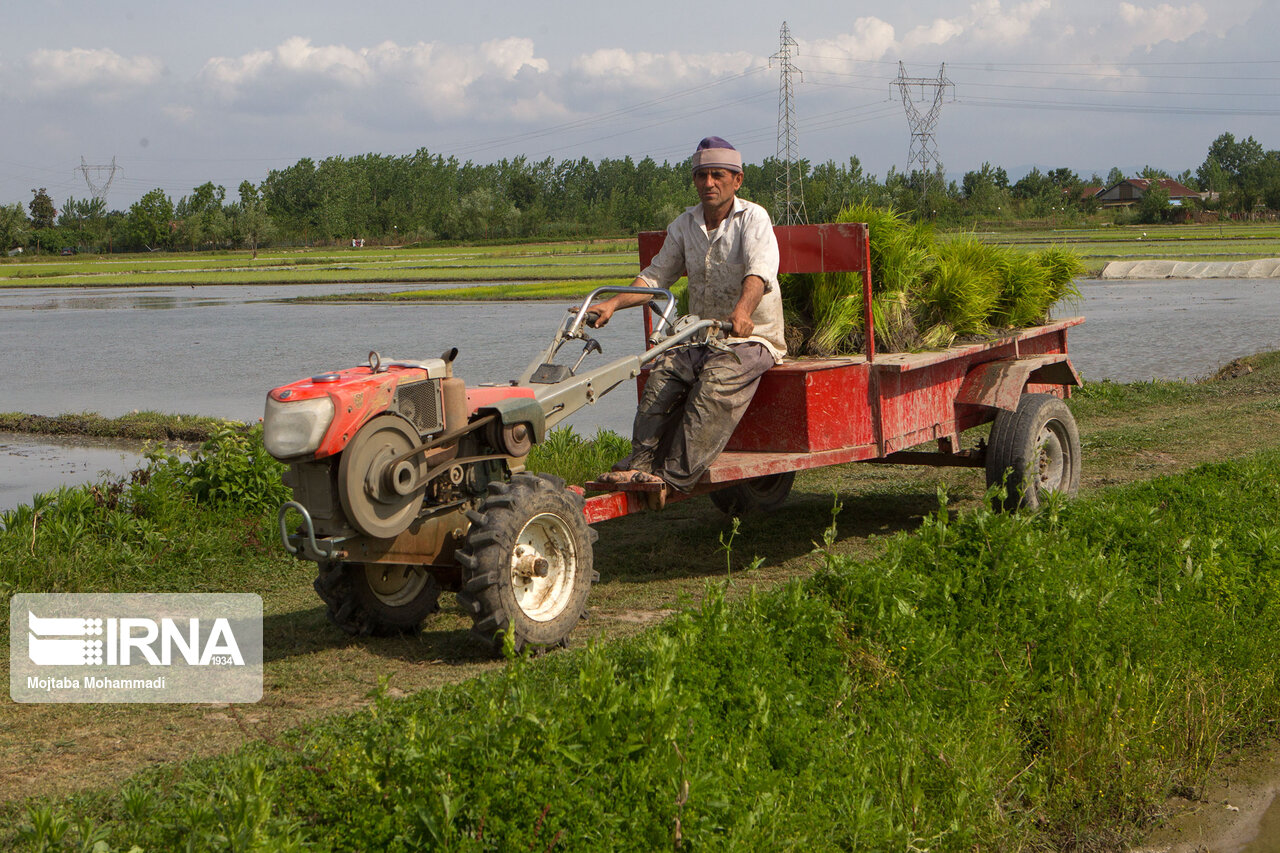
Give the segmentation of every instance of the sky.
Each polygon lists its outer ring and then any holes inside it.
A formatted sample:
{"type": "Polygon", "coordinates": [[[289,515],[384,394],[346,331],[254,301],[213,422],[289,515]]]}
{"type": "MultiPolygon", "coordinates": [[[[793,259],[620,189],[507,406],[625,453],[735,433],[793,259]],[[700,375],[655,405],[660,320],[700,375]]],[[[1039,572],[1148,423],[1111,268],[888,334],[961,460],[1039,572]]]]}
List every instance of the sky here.
{"type": "MultiPolygon", "coordinates": [[[[907,168],[912,134],[896,77],[948,79],[934,130],[938,156],[952,180],[988,161],[1015,180],[1032,168],[1068,167],[1085,178],[1118,167],[1131,176],[1148,164],[1175,174],[1202,164],[1210,143],[1224,131],[1280,149],[1280,60],[1274,50],[1280,7],[1274,0],[955,0],[692,3],[654,0],[636,4],[491,0],[444,4],[430,0],[190,3],[185,0],[40,0],[0,26],[0,203],[29,202],[34,188],[46,187],[57,205],[91,194],[80,166],[118,165],[106,200],[110,209],[125,209],[150,189],[161,188],[176,201],[207,180],[225,186],[230,200],[243,179],[256,183],[305,157],[409,154],[420,149],[480,164],[523,155],[531,160],[624,157],[680,162],[704,135],[722,135],[754,163],[778,153],[781,27],[785,23],[794,41],[793,105],[798,155],[813,162],[858,160],[875,177],[907,168]]],[[[932,87],[907,87],[920,114],[934,106],[932,87]]],[[[108,171],[90,168],[88,176],[101,185],[108,171]]]]}

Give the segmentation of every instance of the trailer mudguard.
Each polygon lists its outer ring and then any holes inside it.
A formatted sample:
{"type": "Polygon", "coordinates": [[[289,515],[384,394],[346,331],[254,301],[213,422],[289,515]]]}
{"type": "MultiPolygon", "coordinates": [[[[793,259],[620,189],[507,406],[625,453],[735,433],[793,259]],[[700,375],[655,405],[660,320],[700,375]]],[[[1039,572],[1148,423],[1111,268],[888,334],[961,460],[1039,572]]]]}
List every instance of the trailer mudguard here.
{"type": "Polygon", "coordinates": [[[1079,386],[1081,381],[1065,352],[985,362],[974,366],[966,375],[955,403],[1016,411],[1024,388],[1029,383],[1066,386],[1079,386]]]}

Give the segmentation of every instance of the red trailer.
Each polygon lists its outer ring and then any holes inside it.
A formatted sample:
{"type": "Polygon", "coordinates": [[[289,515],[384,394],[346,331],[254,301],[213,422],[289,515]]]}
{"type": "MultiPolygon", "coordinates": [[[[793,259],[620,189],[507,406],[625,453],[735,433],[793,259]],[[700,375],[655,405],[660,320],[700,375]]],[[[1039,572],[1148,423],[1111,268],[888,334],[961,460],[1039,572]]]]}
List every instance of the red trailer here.
{"type": "MultiPolygon", "coordinates": [[[[676,500],[708,492],[725,511],[767,510],[782,502],[797,471],[854,461],[986,468],[989,483],[1003,482],[1006,470],[1012,472],[1005,506],[1037,505],[1042,491],[1075,492],[1080,479],[1079,437],[1070,411],[1061,402],[1080,381],[1067,355],[1067,329],[1084,321],[1076,317],[942,350],[916,353],[876,353],[871,335],[864,353],[857,356],[817,359],[790,359],[766,373],[748,410],[728,446],[690,495],[670,494],[676,500]],[[961,450],[960,433],[993,420],[997,423],[988,441],[971,450],[961,450]],[[936,442],[936,451],[911,450],[927,442],[936,442]]],[[[863,275],[866,328],[872,328],[869,248],[865,224],[777,226],[782,273],[857,272],[863,275]]],[[[594,523],[649,508],[659,485],[593,483],[586,490],[610,492],[586,500],[587,521],[594,523]]],[[[640,264],[644,268],[661,247],[666,232],[644,232],[640,237],[640,264]]]]}
{"type": "MultiPolygon", "coordinates": [[[[676,317],[671,292],[634,288],[600,288],[566,321],[545,351],[509,384],[469,386],[453,374],[454,348],[437,358],[393,361],[371,352],[368,365],[324,373],[270,391],[264,418],[264,445],[286,464],[295,499],[282,506],[278,520],[285,549],[319,566],[315,586],[335,623],[350,633],[415,631],[434,610],[441,589],[454,590],[478,637],[491,644],[510,632],[517,647],[562,645],[583,614],[591,583],[598,578],[592,560],[593,524],[706,492],[726,512],[766,511],[783,502],[798,471],[852,462],[985,467],[988,483],[1006,484],[1005,507],[1035,506],[1045,492],[1074,493],[1080,478],[1079,433],[1063,400],[1079,379],[1068,358],[1067,333],[1081,318],[1063,320],[933,352],[877,354],[870,334],[865,353],[851,357],[790,360],[768,371],[729,446],[688,496],[637,483],[572,485],[524,471],[525,455],[552,427],[619,386],[644,378],[647,365],[664,352],[723,326],[720,321],[676,317]],[[646,350],[586,371],[580,365],[599,348],[584,322],[598,292],[640,292],[666,299],[662,314],[645,311],[646,350]],[[990,422],[990,437],[962,450],[961,433],[990,422]],[[583,352],[571,366],[556,362],[569,342],[582,342],[583,352]],[[290,512],[302,518],[290,533],[290,512]]],[[[861,272],[866,328],[872,329],[870,259],[865,224],[778,227],[782,272],[861,272]]],[[[663,233],[641,235],[641,266],[657,252],[663,233]]]]}

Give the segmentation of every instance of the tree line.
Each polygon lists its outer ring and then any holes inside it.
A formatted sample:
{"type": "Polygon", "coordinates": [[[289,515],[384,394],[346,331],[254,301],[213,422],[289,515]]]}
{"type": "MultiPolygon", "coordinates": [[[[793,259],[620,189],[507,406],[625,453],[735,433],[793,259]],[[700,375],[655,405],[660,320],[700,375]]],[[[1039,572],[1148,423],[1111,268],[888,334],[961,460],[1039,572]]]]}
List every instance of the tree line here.
{"type": "MultiPolygon", "coordinates": [[[[523,156],[483,165],[421,150],[410,155],[366,155],[301,160],[285,169],[272,170],[260,184],[244,181],[230,200],[224,187],[205,182],[174,202],[162,189],[151,190],[126,210],[108,211],[101,199],[68,199],[58,208],[45,189],[33,189],[30,202],[0,205],[0,245],[5,251],[91,252],[256,248],[265,244],[328,244],[357,239],[396,244],[503,239],[559,239],[626,234],[663,227],[695,199],[688,160],[659,164],[650,157],[531,161],[523,156]]],[[[807,215],[811,222],[831,221],[845,205],[866,202],[949,224],[1083,219],[1098,214],[1098,203],[1085,189],[1112,186],[1127,177],[1117,168],[1084,178],[1068,168],[1032,171],[1013,182],[1004,169],[987,163],[949,183],[940,175],[891,171],[881,180],[865,172],[856,156],[845,162],[799,163],[807,215]]],[[[1267,150],[1251,136],[1240,140],[1225,132],[1212,143],[1201,166],[1174,176],[1178,182],[1209,195],[1199,206],[1226,215],[1280,209],[1280,151],[1267,150]]],[[[768,157],[760,164],[746,164],[741,196],[771,208],[784,163],[768,157]]],[[[1171,215],[1167,196],[1157,187],[1134,209],[1108,215],[1156,222],[1171,215]]],[[[1169,173],[1148,166],[1136,178],[1168,178],[1169,173]]]]}

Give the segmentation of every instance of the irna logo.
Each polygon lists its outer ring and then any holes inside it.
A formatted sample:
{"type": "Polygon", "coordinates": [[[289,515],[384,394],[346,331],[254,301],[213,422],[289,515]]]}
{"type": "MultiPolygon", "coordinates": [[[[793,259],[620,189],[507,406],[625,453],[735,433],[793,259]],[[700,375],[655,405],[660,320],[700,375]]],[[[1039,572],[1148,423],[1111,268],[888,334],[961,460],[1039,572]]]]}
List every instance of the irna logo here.
{"type": "Polygon", "coordinates": [[[28,611],[28,657],[37,666],[127,666],[146,663],[155,666],[169,666],[178,658],[193,666],[227,665],[244,666],[245,661],[227,618],[216,618],[206,631],[197,617],[187,619],[40,617],[28,611]]]}

